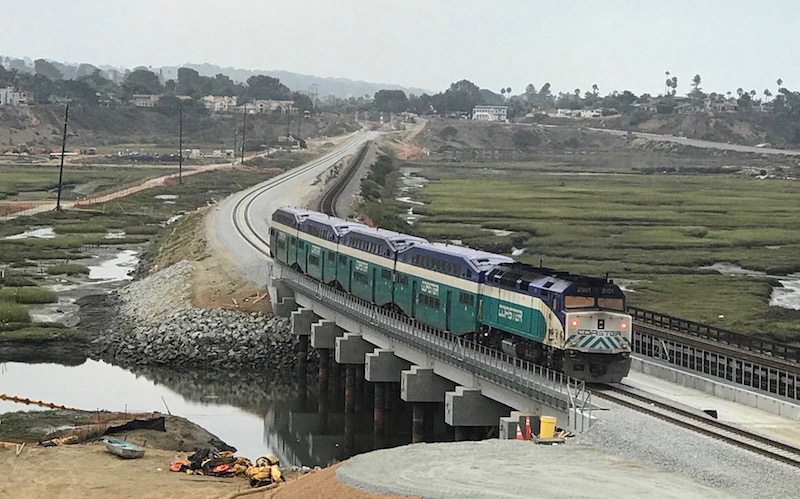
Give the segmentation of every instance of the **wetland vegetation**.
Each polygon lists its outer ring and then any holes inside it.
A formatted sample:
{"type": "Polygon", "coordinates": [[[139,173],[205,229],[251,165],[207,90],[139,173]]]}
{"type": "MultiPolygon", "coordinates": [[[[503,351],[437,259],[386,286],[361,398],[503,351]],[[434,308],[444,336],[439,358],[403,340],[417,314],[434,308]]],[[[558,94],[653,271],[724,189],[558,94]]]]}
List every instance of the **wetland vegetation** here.
{"type": "MultiPolygon", "coordinates": [[[[769,305],[772,287],[778,283],[774,277],[800,272],[800,211],[796,181],[742,174],[748,167],[698,167],[686,173],[674,168],[670,174],[626,167],[614,169],[599,155],[598,167],[584,160],[578,168],[572,160],[489,164],[481,163],[417,162],[405,165],[430,181],[424,187],[407,193],[421,204],[412,207],[423,218],[409,231],[433,240],[459,240],[469,246],[506,253],[524,248],[519,261],[592,275],[608,275],[627,286],[629,304],[738,331],[767,335],[780,339],[800,340],[797,324],[800,312],[769,305]],[[705,268],[719,262],[729,262],[745,269],[766,272],[764,277],[726,276],[705,268]]],[[[392,202],[391,206],[399,216],[409,206],[392,202]]]]}

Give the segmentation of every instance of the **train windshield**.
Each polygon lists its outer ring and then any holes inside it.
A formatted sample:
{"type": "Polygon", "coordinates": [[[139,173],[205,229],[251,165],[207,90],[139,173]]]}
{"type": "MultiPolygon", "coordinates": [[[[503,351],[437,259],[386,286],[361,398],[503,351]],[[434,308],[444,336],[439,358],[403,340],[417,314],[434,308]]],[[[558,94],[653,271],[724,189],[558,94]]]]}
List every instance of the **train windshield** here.
{"type": "Polygon", "coordinates": [[[613,310],[624,311],[624,300],[621,298],[597,298],[598,306],[604,309],[613,310]]]}
{"type": "Polygon", "coordinates": [[[624,298],[604,298],[600,297],[596,298],[591,296],[566,296],[564,300],[564,305],[566,309],[591,308],[597,307],[602,309],[624,311],[624,298]]]}
{"type": "Polygon", "coordinates": [[[564,304],[566,309],[581,308],[589,308],[595,306],[595,298],[591,296],[565,296],[564,304]]]}

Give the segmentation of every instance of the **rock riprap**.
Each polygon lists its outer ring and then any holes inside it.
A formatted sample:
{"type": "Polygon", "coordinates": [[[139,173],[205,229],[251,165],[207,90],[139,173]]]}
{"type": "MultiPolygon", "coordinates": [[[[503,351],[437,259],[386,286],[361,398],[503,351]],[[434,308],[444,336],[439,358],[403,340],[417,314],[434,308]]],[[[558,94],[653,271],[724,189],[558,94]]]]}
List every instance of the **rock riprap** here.
{"type": "Polygon", "coordinates": [[[189,297],[192,268],[190,263],[183,261],[119,290],[113,300],[117,318],[92,340],[92,348],[97,355],[120,364],[153,365],[168,365],[172,367],[203,367],[221,369],[259,369],[279,373],[289,373],[295,364],[295,344],[288,319],[257,313],[247,313],[233,310],[205,309],[192,308],[189,297]]]}

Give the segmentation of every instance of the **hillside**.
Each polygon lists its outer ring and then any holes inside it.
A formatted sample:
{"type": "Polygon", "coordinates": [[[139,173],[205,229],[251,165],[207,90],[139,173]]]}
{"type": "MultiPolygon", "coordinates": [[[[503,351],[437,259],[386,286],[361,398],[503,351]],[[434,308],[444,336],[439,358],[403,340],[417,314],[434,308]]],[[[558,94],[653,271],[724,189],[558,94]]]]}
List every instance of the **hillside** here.
{"type": "MultiPolygon", "coordinates": [[[[121,144],[175,144],[178,140],[178,120],[176,116],[149,109],[129,107],[102,108],[90,106],[75,106],[70,109],[69,124],[69,148],[74,148],[121,144]]],[[[47,149],[60,146],[63,129],[63,106],[0,107],[0,153],[23,144],[31,147],[47,149]]],[[[184,115],[184,144],[207,145],[232,144],[235,132],[240,132],[242,124],[242,115],[230,114],[209,114],[198,112],[184,115]]],[[[260,144],[273,141],[287,132],[287,118],[282,116],[258,115],[249,115],[247,119],[248,149],[257,148],[260,144]]],[[[358,126],[349,118],[325,113],[301,120],[300,137],[320,136],[330,136],[357,130],[358,126]]],[[[293,117],[289,123],[290,133],[297,133],[297,117],[293,117]]]]}

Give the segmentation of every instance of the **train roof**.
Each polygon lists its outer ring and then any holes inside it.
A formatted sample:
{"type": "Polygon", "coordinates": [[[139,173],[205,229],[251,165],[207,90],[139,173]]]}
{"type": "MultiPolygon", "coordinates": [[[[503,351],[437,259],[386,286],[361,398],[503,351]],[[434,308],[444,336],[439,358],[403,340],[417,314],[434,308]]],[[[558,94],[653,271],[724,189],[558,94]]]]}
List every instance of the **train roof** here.
{"type": "Polygon", "coordinates": [[[320,226],[326,227],[331,229],[333,233],[340,237],[354,228],[359,227],[363,227],[363,224],[356,222],[334,217],[320,213],[314,212],[305,219],[304,224],[314,224],[320,226]]]}
{"type": "Polygon", "coordinates": [[[345,238],[345,241],[352,237],[362,236],[371,239],[385,242],[394,252],[401,252],[419,244],[428,243],[428,241],[422,238],[384,229],[375,228],[360,224],[357,226],[352,227],[345,238]]]}
{"type": "Polygon", "coordinates": [[[501,255],[461,246],[442,243],[429,243],[414,247],[409,253],[417,253],[421,254],[430,253],[441,256],[446,256],[452,259],[458,259],[468,262],[475,272],[485,272],[500,264],[515,262],[512,258],[501,255]]]}
{"type": "Polygon", "coordinates": [[[491,271],[487,279],[489,283],[496,283],[502,286],[520,289],[520,285],[527,290],[528,286],[540,289],[546,289],[552,292],[562,293],[575,284],[591,287],[602,287],[614,283],[604,278],[587,276],[552,269],[516,262],[512,264],[501,264],[491,271]]]}
{"type": "Polygon", "coordinates": [[[271,219],[277,221],[284,223],[286,222],[286,216],[294,220],[293,226],[295,227],[311,215],[317,214],[317,212],[305,208],[289,206],[284,206],[275,210],[272,215],[271,219]]]}

